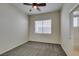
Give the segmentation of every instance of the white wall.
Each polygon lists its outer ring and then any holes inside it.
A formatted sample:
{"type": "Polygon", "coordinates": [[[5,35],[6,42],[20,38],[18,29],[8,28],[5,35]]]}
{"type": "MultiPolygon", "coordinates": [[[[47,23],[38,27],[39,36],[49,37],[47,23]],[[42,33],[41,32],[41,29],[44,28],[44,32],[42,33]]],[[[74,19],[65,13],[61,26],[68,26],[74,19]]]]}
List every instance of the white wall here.
{"type": "Polygon", "coordinates": [[[70,17],[69,13],[71,9],[72,9],[75,4],[71,3],[67,4],[69,3],[65,4],[64,4],[62,8],[61,15],[61,38],[62,44],[61,44],[63,48],[67,55],[71,55],[72,54],[73,42],[72,43],[73,40],[71,38],[71,31],[70,27],[71,29],[70,24],[71,26],[70,21],[70,17]]]}
{"type": "Polygon", "coordinates": [[[40,42],[51,43],[60,44],[60,12],[59,11],[55,11],[55,12],[48,13],[36,15],[30,16],[30,23],[29,24],[30,26],[29,33],[30,31],[29,36],[29,40],[32,41],[36,41],[40,42]],[[52,34],[48,35],[50,34],[36,34],[34,29],[35,29],[34,25],[36,24],[34,24],[35,20],[48,20],[46,19],[51,19],[52,21],[52,34]]]}
{"type": "MultiPolygon", "coordinates": [[[[73,36],[72,34],[73,38],[72,36],[73,40],[73,45],[74,47],[73,48],[77,50],[79,50],[79,19],[77,20],[78,22],[77,26],[78,25],[77,27],[74,27],[73,25],[74,23],[73,20],[72,20],[72,29],[73,27],[72,32],[73,36]]],[[[73,15],[73,12],[78,11],[79,11],[79,3],[76,7],[76,9],[75,7],[71,14],[73,15]]],[[[72,16],[72,19],[74,18],[73,17],[75,16],[72,16]]],[[[79,17],[79,16],[78,15],[78,17],[79,17]]]]}
{"type": "Polygon", "coordinates": [[[22,14],[18,9],[13,7],[14,6],[10,6],[9,4],[0,4],[0,54],[1,54],[9,50],[22,44],[28,41],[28,17],[22,14]]]}
{"type": "Polygon", "coordinates": [[[74,49],[78,49],[79,51],[79,27],[75,28],[74,29],[73,33],[73,37],[74,43],[73,41],[74,45],[74,49]]]}

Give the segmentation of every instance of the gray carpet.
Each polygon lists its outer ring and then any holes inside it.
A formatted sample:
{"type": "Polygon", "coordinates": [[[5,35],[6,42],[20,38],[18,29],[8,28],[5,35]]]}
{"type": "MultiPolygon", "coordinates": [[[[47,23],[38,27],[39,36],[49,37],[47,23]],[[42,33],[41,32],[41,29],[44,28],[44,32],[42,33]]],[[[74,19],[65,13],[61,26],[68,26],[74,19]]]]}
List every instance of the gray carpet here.
{"type": "Polygon", "coordinates": [[[28,42],[16,48],[5,53],[0,56],[66,56],[65,52],[63,50],[60,45],[56,44],[45,43],[35,42],[28,42]]]}

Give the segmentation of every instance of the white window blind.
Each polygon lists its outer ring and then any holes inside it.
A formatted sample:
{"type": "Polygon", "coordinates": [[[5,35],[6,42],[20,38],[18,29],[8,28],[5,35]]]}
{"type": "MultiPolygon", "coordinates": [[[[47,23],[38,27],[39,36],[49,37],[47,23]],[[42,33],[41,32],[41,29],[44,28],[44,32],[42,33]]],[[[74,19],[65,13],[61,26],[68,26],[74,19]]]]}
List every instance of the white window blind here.
{"type": "Polygon", "coordinates": [[[79,27],[79,11],[74,11],[73,14],[73,27],[79,27]]]}
{"type": "Polygon", "coordinates": [[[79,17],[74,17],[73,20],[73,26],[75,27],[79,27],[79,17]]]}
{"type": "Polygon", "coordinates": [[[51,34],[51,20],[41,20],[39,21],[35,21],[35,33],[42,33],[47,34],[51,34]]]}

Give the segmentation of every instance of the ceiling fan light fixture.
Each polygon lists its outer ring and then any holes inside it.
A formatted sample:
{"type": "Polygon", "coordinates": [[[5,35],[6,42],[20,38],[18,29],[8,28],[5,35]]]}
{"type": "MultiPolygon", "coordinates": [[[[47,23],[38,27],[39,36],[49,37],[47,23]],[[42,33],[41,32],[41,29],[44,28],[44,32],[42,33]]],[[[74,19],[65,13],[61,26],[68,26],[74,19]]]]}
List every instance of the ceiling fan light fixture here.
{"type": "Polygon", "coordinates": [[[37,6],[33,6],[34,9],[37,9],[37,6]]]}
{"type": "MultiPolygon", "coordinates": [[[[23,5],[27,5],[32,6],[32,8],[36,10],[41,11],[40,8],[41,7],[47,6],[46,5],[46,3],[31,3],[33,4],[29,3],[23,3],[23,5]]],[[[28,10],[31,12],[33,10],[28,10]]]]}

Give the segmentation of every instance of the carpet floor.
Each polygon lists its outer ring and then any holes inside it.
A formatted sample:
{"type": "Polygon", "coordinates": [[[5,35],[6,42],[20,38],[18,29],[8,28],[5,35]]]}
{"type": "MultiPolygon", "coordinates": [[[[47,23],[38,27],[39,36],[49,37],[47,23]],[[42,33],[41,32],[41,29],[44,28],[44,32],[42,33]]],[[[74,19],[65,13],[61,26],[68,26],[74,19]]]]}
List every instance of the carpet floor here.
{"type": "Polygon", "coordinates": [[[66,56],[65,52],[63,50],[59,44],[53,44],[47,43],[35,42],[29,41],[31,42],[28,42],[22,45],[11,50],[1,55],[0,56],[66,56]]]}

